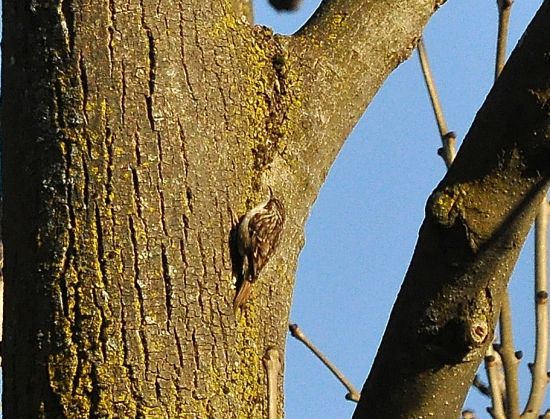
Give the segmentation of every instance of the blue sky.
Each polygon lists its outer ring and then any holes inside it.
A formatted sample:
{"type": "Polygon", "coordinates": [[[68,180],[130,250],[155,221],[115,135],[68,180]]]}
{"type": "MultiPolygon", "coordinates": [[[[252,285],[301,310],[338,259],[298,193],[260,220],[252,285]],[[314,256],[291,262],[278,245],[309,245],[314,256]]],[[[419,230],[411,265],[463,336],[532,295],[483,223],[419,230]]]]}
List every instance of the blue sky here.
{"type": "MultiPolygon", "coordinates": [[[[444,174],[445,168],[436,151],[441,144],[419,67],[418,58],[415,54],[390,76],[351,135],[335,163],[312,211],[306,229],[306,244],[300,258],[291,318],[360,390],[369,371],[396,295],[408,266],[424,214],[425,200],[444,174]]],[[[449,0],[436,14],[426,29],[425,40],[449,128],[457,133],[459,140],[463,138],[493,82],[497,19],[496,0],[449,0]]],[[[286,356],[285,409],[287,419],[326,419],[350,417],[355,405],[344,399],[345,390],[321,364],[298,342],[289,337],[286,356]]],[[[516,346],[525,353],[520,368],[522,402],[527,397],[530,379],[527,365],[533,358],[532,235],[528,241],[511,283],[516,346]]],[[[314,11],[319,2],[306,0],[297,14],[280,14],[271,9],[266,0],[255,0],[257,23],[273,27],[276,32],[288,34],[298,29],[314,11]]],[[[508,51],[512,50],[542,1],[515,1],[512,10],[508,51]]],[[[487,418],[488,400],[473,390],[464,405],[477,411],[479,418],[487,418]]]]}

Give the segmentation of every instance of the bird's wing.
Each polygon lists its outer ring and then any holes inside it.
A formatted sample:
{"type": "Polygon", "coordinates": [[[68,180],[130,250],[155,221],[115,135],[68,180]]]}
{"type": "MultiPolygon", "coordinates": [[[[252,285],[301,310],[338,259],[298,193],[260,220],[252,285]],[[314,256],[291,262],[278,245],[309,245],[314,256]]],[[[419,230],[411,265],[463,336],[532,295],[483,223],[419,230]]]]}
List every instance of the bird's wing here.
{"type": "Polygon", "coordinates": [[[249,224],[249,229],[251,241],[251,261],[249,260],[249,266],[251,274],[251,280],[255,280],[278,244],[280,237],[284,220],[284,214],[280,211],[274,211],[269,205],[277,205],[277,203],[269,202],[264,210],[252,217],[249,224]]]}

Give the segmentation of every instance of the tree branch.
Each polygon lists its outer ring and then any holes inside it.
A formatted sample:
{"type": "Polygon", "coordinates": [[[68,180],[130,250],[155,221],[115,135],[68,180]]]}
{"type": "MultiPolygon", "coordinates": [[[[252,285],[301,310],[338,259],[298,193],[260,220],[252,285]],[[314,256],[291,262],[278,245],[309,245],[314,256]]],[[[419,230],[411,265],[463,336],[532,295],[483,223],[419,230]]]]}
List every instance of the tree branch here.
{"type": "Polygon", "coordinates": [[[442,148],[439,153],[443,159],[447,168],[449,168],[456,155],[455,146],[456,138],[456,134],[449,130],[445,119],[431,70],[426,49],[423,40],[421,39],[418,45],[418,54],[425,82],[427,88],[442,142],[442,148]]]}
{"type": "Polygon", "coordinates": [[[297,324],[289,324],[289,330],[292,336],[301,342],[317,357],[346,388],[348,392],[345,397],[348,400],[358,402],[360,395],[353,385],[335,365],[307,338],[297,324]]]}
{"type": "Polygon", "coordinates": [[[514,348],[511,310],[508,289],[503,296],[499,321],[500,341],[500,345],[494,345],[501,358],[504,371],[506,402],[506,406],[507,418],[512,419],[518,419],[520,413],[519,404],[518,358],[514,348]]]}
{"type": "Polygon", "coordinates": [[[489,344],[509,277],[542,198],[546,193],[550,180],[550,63],[547,58],[550,35],[550,0],[545,0],[479,112],[453,164],[428,201],[416,249],[369,377],[363,390],[353,418],[406,417],[457,417],[478,365],[489,344]],[[446,398],[432,397],[441,388],[446,388],[446,398]],[[389,399],[392,403],[379,403],[389,399]]]}
{"type": "Polygon", "coordinates": [[[333,0],[323,2],[312,17],[288,42],[288,59],[300,85],[299,94],[301,125],[314,135],[303,134],[294,138],[299,158],[315,167],[321,166],[323,178],[343,143],[388,75],[412,53],[429,18],[443,2],[442,0],[368,1],[333,0]],[[338,92],[327,96],[326,92],[338,92]],[[328,163],[319,166],[319,162],[328,163]]]}
{"type": "Polygon", "coordinates": [[[499,354],[493,348],[490,344],[484,358],[484,364],[487,376],[489,380],[489,393],[492,405],[488,410],[493,419],[506,419],[505,414],[504,402],[503,397],[505,389],[504,388],[504,374],[502,368],[502,361],[499,354]]]}
{"type": "Polygon", "coordinates": [[[490,398],[491,396],[491,391],[489,385],[486,384],[482,382],[478,375],[476,374],[473,381],[472,386],[477,389],[480,393],[490,398]]]}
{"type": "Polygon", "coordinates": [[[506,49],[508,34],[509,19],[513,0],[497,0],[499,19],[498,26],[497,45],[495,67],[495,79],[497,79],[503,69],[506,59],[506,49]]]}
{"type": "Polygon", "coordinates": [[[545,394],[545,390],[548,384],[548,311],[548,282],[547,278],[548,262],[548,229],[549,205],[545,196],[540,206],[540,209],[535,222],[535,283],[534,292],[535,296],[536,338],[535,357],[534,362],[531,366],[532,381],[530,393],[526,408],[522,415],[522,418],[535,418],[541,408],[545,394]]]}

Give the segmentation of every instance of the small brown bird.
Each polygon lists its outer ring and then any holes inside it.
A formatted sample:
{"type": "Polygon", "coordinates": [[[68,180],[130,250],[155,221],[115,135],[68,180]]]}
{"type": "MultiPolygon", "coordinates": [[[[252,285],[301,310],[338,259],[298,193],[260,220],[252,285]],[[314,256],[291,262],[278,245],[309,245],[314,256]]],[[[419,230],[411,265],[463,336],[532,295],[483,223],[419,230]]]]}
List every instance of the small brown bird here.
{"type": "Polygon", "coordinates": [[[234,300],[233,306],[235,311],[243,305],[250,295],[252,283],[256,281],[260,272],[267,262],[279,243],[282,230],[285,219],[285,209],[283,203],[278,199],[273,196],[273,191],[269,187],[269,197],[263,202],[246,213],[239,224],[237,234],[238,251],[242,258],[243,262],[243,271],[244,279],[234,300]]]}

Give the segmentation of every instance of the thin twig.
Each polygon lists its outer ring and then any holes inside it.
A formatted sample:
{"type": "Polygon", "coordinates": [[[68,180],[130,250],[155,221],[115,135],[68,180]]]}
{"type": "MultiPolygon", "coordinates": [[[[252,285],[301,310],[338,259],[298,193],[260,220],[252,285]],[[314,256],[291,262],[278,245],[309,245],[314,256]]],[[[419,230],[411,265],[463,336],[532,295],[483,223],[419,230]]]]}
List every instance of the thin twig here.
{"type": "Polygon", "coordinates": [[[439,154],[443,159],[448,169],[449,168],[456,154],[455,148],[456,136],[454,132],[448,130],[447,124],[445,119],[431,70],[426,49],[424,43],[423,39],[420,39],[417,48],[422,71],[431,102],[442,142],[443,147],[440,149],[439,154]]]}
{"type": "Polygon", "coordinates": [[[498,78],[504,66],[506,59],[506,49],[508,33],[509,19],[513,0],[497,0],[498,11],[499,15],[498,28],[497,45],[495,65],[495,80],[498,78]]]}
{"type": "Polygon", "coordinates": [[[473,381],[472,385],[482,394],[488,397],[491,397],[491,390],[489,386],[481,381],[478,374],[476,374],[473,381]]]}
{"type": "MultiPolygon", "coordinates": [[[[514,419],[519,418],[520,413],[519,402],[519,387],[517,370],[518,366],[518,360],[514,347],[513,338],[512,319],[509,296],[509,291],[507,290],[502,303],[499,321],[500,338],[499,353],[501,355],[504,370],[506,387],[506,403],[507,419],[514,419]]],[[[498,79],[506,61],[506,47],[508,34],[509,19],[513,0],[497,0],[498,12],[499,17],[498,24],[497,49],[495,63],[495,81],[498,79]]]]}
{"type": "Polygon", "coordinates": [[[506,386],[506,414],[507,419],[516,419],[520,417],[519,397],[518,368],[518,359],[514,347],[512,325],[512,320],[509,296],[508,291],[504,295],[501,308],[499,323],[500,339],[500,345],[496,346],[497,350],[501,357],[503,366],[506,386]]]}
{"type": "Polygon", "coordinates": [[[347,400],[358,402],[360,397],[360,393],[355,388],[346,378],[341,371],[338,370],[326,357],[322,352],[320,352],[304,334],[297,324],[290,324],[289,329],[292,336],[303,343],[308,349],[312,351],[317,358],[321,360],[321,361],[346,388],[349,392],[345,396],[347,400]]]}
{"type": "Polygon", "coordinates": [[[504,390],[504,380],[502,368],[502,362],[499,354],[494,350],[492,346],[489,346],[484,359],[484,364],[489,382],[489,388],[491,395],[491,399],[492,405],[490,409],[488,409],[493,419],[506,419],[503,396],[504,390]]]}
{"type": "Polygon", "coordinates": [[[549,211],[546,197],[541,204],[540,209],[535,221],[535,284],[534,288],[535,298],[536,337],[535,348],[535,357],[531,368],[532,379],[530,392],[527,404],[521,418],[536,418],[541,407],[545,396],[545,390],[548,384],[548,326],[548,281],[547,277],[548,273],[548,223],[549,211]]]}

